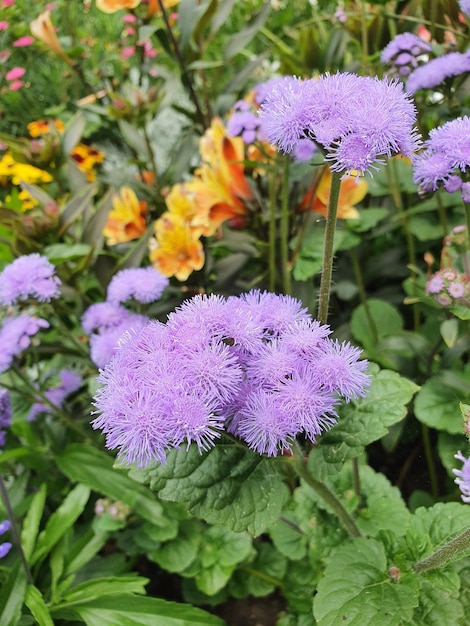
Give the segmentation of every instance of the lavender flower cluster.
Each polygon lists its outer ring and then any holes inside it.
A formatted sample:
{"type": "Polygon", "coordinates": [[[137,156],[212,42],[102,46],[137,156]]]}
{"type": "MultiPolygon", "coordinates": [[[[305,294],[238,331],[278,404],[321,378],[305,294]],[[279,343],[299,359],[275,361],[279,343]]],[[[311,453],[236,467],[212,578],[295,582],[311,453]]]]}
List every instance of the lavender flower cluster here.
{"type": "Polygon", "coordinates": [[[91,305],[85,312],[81,321],[83,329],[90,337],[90,355],[93,362],[97,367],[102,368],[109,362],[115,351],[120,337],[123,333],[131,328],[138,329],[147,323],[149,318],[144,315],[139,315],[131,311],[121,304],[132,299],[144,305],[158,300],[169,283],[168,279],[152,267],[146,268],[134,268],[122,270],[114,276],[108,286],[107,301],[91,305]]]}
{"type": "Polygon", "coordinates": [[[91,424],[105,434],[107,448],[119,450],[119,456],[126,462],[145,466],[154,461],[165,463],[167,450],[195,443],[200,452],[209,450],[224,431],[243,441],[256,453],[274,456],[289,450],[295,437],[302,434],[311,441],[336,422],[335,408],[339,401],[364,396],[371,378],[365,373],[367,362],[359,359],[362,352],[348,343],[340,343],[329,338],[331,330],[312,318],[297,299],[255,290],[237,297],[199,296],[185,302],[169,316],[166,324],[154,321],[124,334],[113,358],[99,376],[100,387],[94,399],[97,415],[91,424]]]}
{"type": "Polygon", "coordinates": [[[51,413],[53,409],[52,405],[61,409],[65,400],[70,394],[79,389],[82,383],[82,377],[72,370],[62,370],[59,372],[60,384],[53,387],[44,392],[44,398],[40,398],[32,405],[27,417],[27,421],[34,421],[38,415],[45,413],[51,413]]]}
{"type": "Polygon", "coordinates": [[[11,423],[12,413],[9,392],[5,389],[0,388],[0,447],[3,447],[5,445],[6,435],[6,430],[10,427],[11,423]]]}
{"type": "Polygon", "coordinates": [[[450,193],[460,190],[464,202],[470,202],[470,183],[465,180],[465,175],[470,167],[470,119],[467,115],[448,122],[437,128],[431,130],[429,138],[424,144],[424,150],[416,159],[414,165],[414,182],[418,184],[423,192],[429,192],[437,190],[441,185],[450,193]]]}
{"type": "Polygon", "coordinates": [[[16,317],[6,317],[0,330],[0,344],[1,348],[0,355],[0,373],[6,371],[11,365],[15,356],[19,355],[24,349],[28,348],[31,342],[30,338],[38,333],[41,328],[48,328],[49,324],[46,320],[24,314],[16,317]]]}
{"type": "Polygon", "coordinates": [[[463,465],[462,470],[453,469],[453,473],[456,475],[455,482],[460,488],[462,501],[466,503],[470,503],[470,458],[464,457],[460,450],[455,456],[456,459],[462,461],[463,465]]]}
{"type": "MultiPolygon", "coordinates": [[[[4,557],[8,554],[12,547],[12,543],[7,541],[0,543],[0,558],[4,557]]],[[[4,520],[0,522],[0,536],[4,534],[10,530],[11,524],[9,520],[4,520]]]]}
{"type": "Polygon", "coordinates": [[[419,66],[423,55],[432,51],[431,45],[413,33],[409,32],[399,34],[391,40],[383,50],[380,59],[382,64],[391,66],[391,70],[390,74],[395,74],[401,77],[408,76],[413,70],[419,66]]]}
{"type": "Polygon", "coordinates": [[[60,295],[60,280],[55,274],[55,266],[49,262],[47,258],[37,253],[21,256],[7,266],[0,274],[0,303],[7,305],[12,305],[25,300],[29,297],[33,298],[41,302],[50,302],[51,299],[56,298],[60,295]]]}
{"type": "Polygon", "coordinates": [[[371,173],[384,158],[399,153],[410,157],[419,146],[419,137],[414,125],[416,118],[416,110],[409,96],[398,81],[359,76],[348,73],[338,73],[333,75],[325,74],[317,79],[303,80],[293,77],[285,77],[269,90],[260,112],[264,132],[271,143],[276,143],[279,149],[288,153],[294,152],[300,140],[307,138],[314,141],[323,150],[332,170],[346,173],[371,173]]]}
{"type": "Polygon", "coordinates": [[[446,80],[470,72],[470,50],[464,53],[456,52],[451,52],[429,61],[425,64],[418,67],[409,75],[406,85],[407,91],[412,94],[424,89],[432,89],[441,85],[446,80]]]}
{"type": "Polygon", "coordinates": [[[460,304],[466,301],[470,301],[470,280],[466,274],[459,273],[455,268],[447,268],[438,271],[431,277],[426,286],[426,292],[434,297],[437,303],[444,307],[448,307],[456,304],[460,304]]]}

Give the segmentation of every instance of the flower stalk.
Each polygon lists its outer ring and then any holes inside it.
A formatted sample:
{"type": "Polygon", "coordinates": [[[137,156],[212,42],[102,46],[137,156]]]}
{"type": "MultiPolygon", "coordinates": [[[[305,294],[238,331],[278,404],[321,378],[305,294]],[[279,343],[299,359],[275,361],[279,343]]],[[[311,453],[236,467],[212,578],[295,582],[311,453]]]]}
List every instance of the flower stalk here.
{"type": "Polygon", "coordinates": [[[457,559],[470,549],[470,527],[460,534],[439,548],[433,553],[427,557],[415,563],[413,567],[416,572],[423,572],[446,565],[449,561],[457,559]]]}

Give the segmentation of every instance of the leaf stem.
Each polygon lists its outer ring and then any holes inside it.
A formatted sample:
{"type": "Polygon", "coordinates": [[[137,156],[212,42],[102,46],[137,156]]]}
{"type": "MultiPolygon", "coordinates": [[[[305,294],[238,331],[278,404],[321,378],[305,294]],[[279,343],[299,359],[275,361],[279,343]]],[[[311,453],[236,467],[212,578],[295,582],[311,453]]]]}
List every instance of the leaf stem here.
{"type": "Polygon", "coordinates": [[[328,317],[332,273],[334,250],[334,238],[336,226],[336,219],[340,188],[341,180],[341,175],[337,172],[332,172],[330,191],[327,212],[325,234],[322,271],[319,296],[318,312],[317,317],[322,324],[326,324],[328,317]]]}
{"type": "Polygon", "coordinates": [[[467,552],[470,548],[470,527],[456,537],[449,541],[427,557],[419,561],[413,565],[414,570],[418,572],[422,572],[445,565],[446,563],[459,557],[460,553],[467,552]]]}

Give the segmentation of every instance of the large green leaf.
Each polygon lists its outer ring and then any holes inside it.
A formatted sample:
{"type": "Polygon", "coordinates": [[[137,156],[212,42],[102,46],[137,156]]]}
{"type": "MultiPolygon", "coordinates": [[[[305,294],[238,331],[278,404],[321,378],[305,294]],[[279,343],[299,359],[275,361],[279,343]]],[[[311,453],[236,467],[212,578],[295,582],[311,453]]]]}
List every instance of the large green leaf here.
{"type": "Polygon", "coordinates": [[[351,333],[357,341],[361,342],[364,347],[373,353],[376,341],[392,335],[400,333],[403,328],[403,320],[398,310],[386,301],[371,298],[367,300],[367,311],[363,304],[362,304],[354,310],[351,319],[351,333]],[[371,324],[374,326],[371,330],[371,324]]]}
{"type": "Polygon", "coordinates": [[[413,382],[390,370],[379,370],[377,365],[371,364],[368,371],[372,376],[372,383],[365,398],[353,401],[340,407],[338,424],[321,436],[318,447],[313,448],[309,456],[309,470],[319,478],[324,478],[330,473],[336,473],[338,469],[347,459],[355,457],[361,454],[366,446],[387,434],[388,427],[398,422],[407,415],[407,405],[418,388],[413,382]]]}
{"type": "Polygon", "coordinates": [[[70,588],[70,590],[64,595],[63,600],[67,605],[74,604],[82,604],[94,599],[112,595],[139,594],[145,594],[145,586],[150,580],[134,575],[125,576],[102,578],[90,580],[70,588]]]}
{"type": "Polygon", "coordinates": [[[20,617],[26,591],[26,578],[19,558],[15,565],[9,571],[3,583],[0,587],[0,624],[3,626],[16,626],[20,617]]]}
{"type": "Polygon", "coordinates": [[[428,581],[422,580],[419,598],[419,605],[413,615],[413,619],[409,622],[411,626],[466,626],[468,622],[464,613],[462,605],[456,597],[451,595],[448,591],[437,588],[428,581]]]}
{"type": "Polygon", "coordinates": [[[224,525],[237,533],[247,529],[255,535],[261,534],[271,523],[277,519],[288,494],[276,464],[259,456],[251,451],[235,445],[218,445],[208,453],[200,455],[196,446],[192,446],[187,450],[171,451],[165,465],[150,466],[144,469],[132,469],[130,475],[137,480],[150,483],[151,488],[158,492],[162,499],[177,502],[185,503],[190,513],[205,520],[211,524],[224,525]]]}
{"type": "Polygon", "coordinates": [[[414,405],[416,417],[427,426],[453,434],[459,434],[463,432],[462,419],[459,402],[470,400],[470,373],[463,374],[450,372],[444,372],[441,374],[430,378],[422,387],[416,397],[414,405]]]}
{"type": "Polygon", "coordinates": [[[259,12],[253,15],[249,22],[237,33],[231,36],[227,41],[223,54],[226,61],[232,58],[246,46],[248,45],[265,23],[271,7],[270,2],[265,2],[259,12]]]}
{"type": "Polygon", "coordinates": [[[360,538],[344,545],[335,550],[326,567],[324,575],[319,584],[314,601],[314,615],[321,626],[390,626],[399,626],[410,621],[414,609],[418,604],[419,581],[416,574],[403,574],[399,580],[392,579],[388,572],[389,567],[383,545],[373,539],[360,538]]]}
{"type": "Polygon", "coordinates": [[[24,554],[28,561],[32,555],[38,532],[40,523],[43,513],[46,497],[47,486],[44,482],[32,499],[26,515],[23,522],[21,536],[21,542],[24,554]]]}
{"type": "Polygon", "coordinates": [[[194,626],[199,625],[204,626],[223,626],[222,620],[200,609],[188,605],[171,602],[155,598],[135,596],[128,594],[123,594],[119,596],[108,596],[95,599],[71,609],[61,609],[57,611],[57,617],[63,619],[72,621],[78,617],[89,626],[194,626]]]}
{"type": "Polygon", "coordinates": [[[25,603],[35,618],[36,622],[39,626],[54,626],[52,618],[41,593],[34,585],[28,585],[25,598],[25,603]]]}

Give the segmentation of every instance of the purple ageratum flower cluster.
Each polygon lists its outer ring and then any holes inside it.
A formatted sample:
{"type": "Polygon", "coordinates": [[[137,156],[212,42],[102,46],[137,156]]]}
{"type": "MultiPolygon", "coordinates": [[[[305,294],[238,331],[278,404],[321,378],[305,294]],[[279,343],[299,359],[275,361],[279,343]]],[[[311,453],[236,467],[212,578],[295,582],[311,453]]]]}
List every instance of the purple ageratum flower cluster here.
{"type": "Polygon", "coordinates": [[[132,298],[143,304],[148,304],[154,302],[160,298],[164,290],[169,284],[169,279],[151,266],[146,268],[132,268],[119,271],[112,279],[108,286],[107,293],[107,301],[113,303],[123,303],[132,298]]]}
{"type": "Polygon", "coordinates": [[[5,389],[0,388],[0,447],[3,447],[5,445],[6,433],[5,431],[11,426],[12,413],[9,392],[5,389]]]}
{"type": "Polygon", "coordinates": [[[49,324],[46,320],[25,315],[21,315],[17,317],[6,318],[0,330],[0,344],[1,348],[0,355],[0,373],[4,372],[10,367],[14,357],[29,346],[31,341],[31,337],[37,334],[41,328],[48,328],[49,324]]]}
{"type": "Polygon", "coordinates": [[[227,134],[232,137],[241,136],[245,144],[249,144],[258,141],[263,141],[264,138],[262,134],[260,121],[255,111],[247,101],[241,100],[233,106],[233,112],[229,118],[227,124],[227,134]]]}
{"type": "Polygon", "coordinates": [[[470,16],[470,0],[458,0],[461,11],[465,13],[469,16],[470,16]]]}
{"type": "Polygon", "coordinates": [[[0,303],[7,305],[12,305],[31,297],[41,302],[49,302],[51,299],[59,297],[60,293],[59,287],[61,283],[59,279],[55,274],[55,266],[49,262],[47,258],[37,253],[34,253],[29,255],[21,256],[7,266],[0,274],[0,303]]]}
{"type": "Polygon", "coordinates": [[[470,458],[464,457],[460,450],[454,457],[455,458],[463,463],[463,466],[461,470],[453,469],[453,473],[456,475],[455,482],[459,487],[462,495],[461,496],[462,500],[466,503],[470,503],[470,458]]]}
{"type": "Polygon", "coordinates": [[[354,172],[363,174],[377,168],[384,158],[399,153],[411,157],[419,145],[419,136],[414,128],[416,110],[409,96],[399,81],[358,76],[350,73],[339,73],[332,75],[326,74],[316,79],[303,80],[293,77],[284,77],[267,90],[260,112],[264,132],[269,142],[277,144],[279,149],[288,153],[294,152],[300,140],[307,138],[313,141],[322,148],[333,171],[348,173],[354,172]]]}
{"type": "Polygon", "coordinates": [[[59,372],[60,384],[47,390],[43,395],[47,400],[40,399],[33,404],[27,417],[27,421],[34,421],[38,415],[53,412],[53,408],[51,404],[60,409],[62,408],[65,400],[70,394],[78,390],[82,383],[82,377],[72,370],[62,370],[59,372]]]}
{"type": "MultiPolygon", "coordinates": [[[[0,558],[4,557],[8,554],[12,547],[12,542],[4,542],[0,544],[0,558]]],[[[4,534],[10,530],[11,524],[9,520],[4,520],[0,522],[0,536],[4,534]]]]}
{"type": "Polygon", "coordinates": [[[450,193],[460,190],[464,202],[470,202],[470,183],[462,181],[462,175],[466,173],[470,167],[470,119],[467,115],[448,122],[437,128],[431,130],[429,138],[424,144],[424,150],[414,161],[414,182],[418,184],[423,192],[436,191],[441,185],[450,193]]]}
{"type": "Polygon", "coordinates": [[[392,74],[397,74],[402,77],[409,75],[411,71],[419,66],[419,57],[431,51],[432,49],[431,45],[413,33],[409,32],[405,32],[400,34],[393,38],[383,50],[381,56],[381,63],[385,65],[390,65],[392,69],[392,74]]]}
{"type": "MultiPolygon", "coordinates": [[[[82,326],[85,331],[90,337],[90,354],[92,362],[99,368],[103,368],[110,361],[116,350],[118,341],[122,334],[132,328],[140,328],[148,322],[148,317],[133,313],[118,303],[105,301],[91,305],[84,313],[81,320],[82,326]]],[[[121,296],[124,290],[121,288],[121,296]]]]}
{"type": "Polygon", "coordinates": [[[434,274],[427,283],[426,288],[426,293],[431,294],[439,305],[446,307],[462,303],[466,300],[470,300],[470,280],[466,274],[459,273],[455,268],[448,268],[440,270],[434,274]]]}
{"type": "Polygon", "coordinates": [[[431,60],[425,64],[418,67],[409,75],[406,85],[407,91],[412,94],[424,89],[433,89],[439,86],[447,79],[455,77],[470,71],[470,50],[464,53],[456,52],[452,52],[431,60]]]}
{"type": "Polygon", "coordinates": [[[361,351],[349,344],[331,340],[329,327],[314,321],[298,300],[290,297],[252,291],[239,297],[197,296],[185,302],[169,316],[166,324],[154,321],[121,337],[117,351],[98,379],[102,385],[93,400],[99,415],[92,422],[94,428],[104,431],[107,448],[119,450],[119,456],[126,462],[145,466],[154,461],[165,463],[167,450],[195,443],[200,452],[209,450],[225,430],[243,441],[256,453],[274,456],[289,450],[296,435],[304,434],[311,441],[336,422],[335,407],[339,401],[364,396],[371,378],[365,373],[367,362],[359,359],[361,351]]]}

